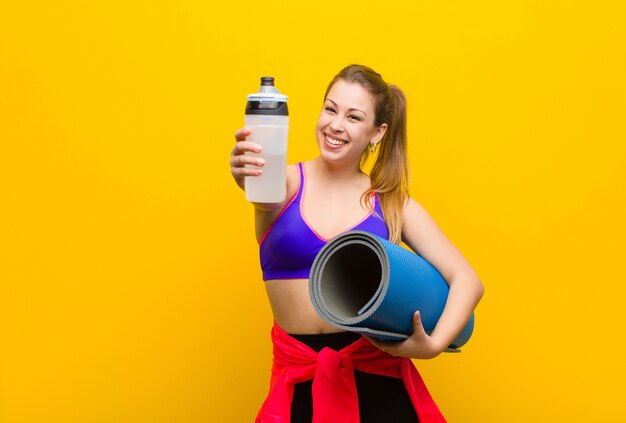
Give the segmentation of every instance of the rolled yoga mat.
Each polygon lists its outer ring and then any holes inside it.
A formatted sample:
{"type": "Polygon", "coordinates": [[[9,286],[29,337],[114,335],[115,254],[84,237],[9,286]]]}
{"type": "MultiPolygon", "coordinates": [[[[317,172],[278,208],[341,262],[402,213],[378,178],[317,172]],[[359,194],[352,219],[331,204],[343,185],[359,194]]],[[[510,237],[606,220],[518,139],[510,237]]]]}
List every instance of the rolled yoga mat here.
{"type": "MultiPolygon", "coordinates": [[[[413,332],[412,318],[415,311],[419,309],[424,330],[430,335],[443,311],[448,296],[449,288],[443,277],[432,265],[419,255],[370,233],[362,231],[349,231],[334,238],[321,249],[315,259],[310,272],[309,293],[317,313],[327,322],[335,327],[383,340],[402,340],[408,338],[413,332]]],[[[465,328],[446,351],[456,351],[468,341],[473,331],[474,319],[473,313],[465,328]]]]}

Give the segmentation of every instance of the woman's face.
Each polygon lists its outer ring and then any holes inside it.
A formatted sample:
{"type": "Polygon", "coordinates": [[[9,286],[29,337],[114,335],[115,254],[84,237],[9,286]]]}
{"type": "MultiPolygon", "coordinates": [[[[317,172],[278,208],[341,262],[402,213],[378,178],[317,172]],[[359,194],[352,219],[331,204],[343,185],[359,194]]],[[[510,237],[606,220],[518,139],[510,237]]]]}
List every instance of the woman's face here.
{"type": "Polygon", "coordinates": [[[362,155],[371,142],[378,143],[384,134],[387,126],[383,124],[379,127],[375,127],[375,109],[374,98],[361,85],[339,80],[330,89],[319,117],[316,128],[316,133],[321,155],[324,159],[338,163],[353,162],[358,163],[362,155]]]}

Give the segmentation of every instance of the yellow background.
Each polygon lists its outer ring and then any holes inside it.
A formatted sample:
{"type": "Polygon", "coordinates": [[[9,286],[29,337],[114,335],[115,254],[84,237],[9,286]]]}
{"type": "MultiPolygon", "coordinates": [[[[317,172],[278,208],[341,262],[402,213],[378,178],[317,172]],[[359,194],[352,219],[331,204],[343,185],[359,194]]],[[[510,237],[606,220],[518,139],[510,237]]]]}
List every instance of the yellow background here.
{"type": "Polygon", "coordinates": [[[5,1],[0,7],[0,422],[5,423],[56,422],[251,422],[267,392],[271,355],[269,332],[272,321],[261,280],[250,205],[230,177],[228,161],[234,131],[242,125],[246,93],[256,92],[260,75],[275,75],[278,88],[289,96],[291,115],[289,162],[315,157],[314,127],[326,84],[340,68],[352,62],[367,64],[404,89],[409,101],[409,134],[413,197],[423,204],[475,268],[486,286],[486,295],[476,312],[476,332],[462,353],[416,363],[449,422],[624,421],[624,287],[626,147],[626,9],[622,1],[532,1],[338,2],[74,1],[61,2],[5,1]]]}

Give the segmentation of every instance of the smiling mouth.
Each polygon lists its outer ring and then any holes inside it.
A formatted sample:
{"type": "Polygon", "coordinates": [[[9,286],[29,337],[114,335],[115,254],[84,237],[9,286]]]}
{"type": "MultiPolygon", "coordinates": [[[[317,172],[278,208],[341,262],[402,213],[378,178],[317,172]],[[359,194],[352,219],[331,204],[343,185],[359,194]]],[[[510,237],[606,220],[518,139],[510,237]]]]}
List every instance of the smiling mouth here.
{"type": "Polygon", "coordinates": [[[345,141],[333,138],[327,135],[325,135],[325,140],[330,144],[335,146],[339,146],[343,145],[347,143],[347,141],[345,141]]]}

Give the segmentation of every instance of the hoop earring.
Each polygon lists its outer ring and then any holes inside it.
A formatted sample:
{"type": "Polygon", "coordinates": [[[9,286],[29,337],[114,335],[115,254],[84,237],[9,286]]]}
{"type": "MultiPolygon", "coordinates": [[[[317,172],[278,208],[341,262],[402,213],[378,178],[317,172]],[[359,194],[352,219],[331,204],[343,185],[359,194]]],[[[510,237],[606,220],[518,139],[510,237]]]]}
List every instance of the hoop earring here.
{"type": "Polygon", "coordinates": [[[378,143],[370,143],[369,148],[370,153],[375,154],[377,149],[378,143]]]}

